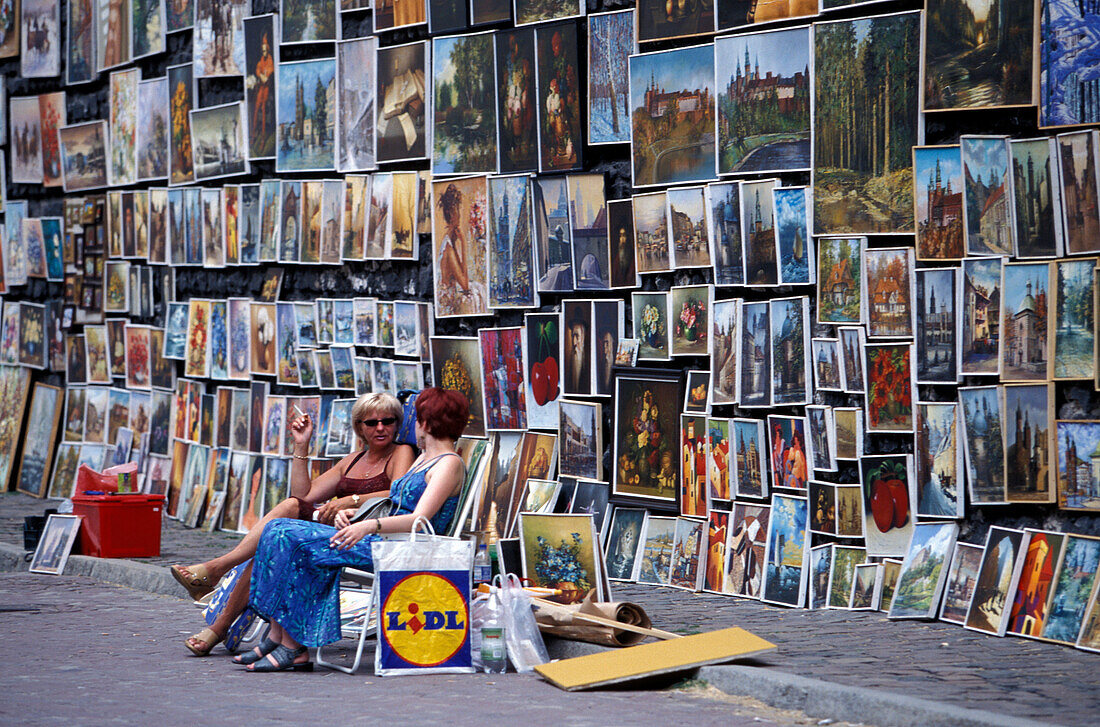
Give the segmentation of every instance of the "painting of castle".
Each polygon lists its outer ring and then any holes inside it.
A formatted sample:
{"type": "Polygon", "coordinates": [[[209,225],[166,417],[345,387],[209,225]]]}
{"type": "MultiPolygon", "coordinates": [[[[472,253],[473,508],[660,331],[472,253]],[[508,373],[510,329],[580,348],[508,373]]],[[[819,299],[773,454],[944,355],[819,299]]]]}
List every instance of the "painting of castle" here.
{"type": "Polygon", "coordinates": [[[714,176],[715,160],[715,99],[712,89],[714,81],[714,50],[711,44],[629,57],[632,136],[631,142],[633,182],[635,187],[708,180],[714,176]]]}
{"type": "Polygon", "coordinates": [[[718,38],[715,44],[716,76],[718,86],[718,174],[785,171],[810,168],[810,152],[809,27],[718,38]]]}

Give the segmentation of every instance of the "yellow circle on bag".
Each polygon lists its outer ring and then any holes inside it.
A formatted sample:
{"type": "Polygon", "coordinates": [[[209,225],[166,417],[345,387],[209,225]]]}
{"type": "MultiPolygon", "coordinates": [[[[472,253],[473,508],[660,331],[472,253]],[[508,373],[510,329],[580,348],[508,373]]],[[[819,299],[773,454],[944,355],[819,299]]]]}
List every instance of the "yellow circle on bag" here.
{"type": "Polygon", "coordinates": [[[468,605],[461,593],[451,581],[436,573],[420,572],[408,575],[394,584],[384,602],[381,622],[383,635],[387,643],[397,656],[415,666],[426,667],[437,666],[451,659],[466,641],[468,629],[468,605]]]}

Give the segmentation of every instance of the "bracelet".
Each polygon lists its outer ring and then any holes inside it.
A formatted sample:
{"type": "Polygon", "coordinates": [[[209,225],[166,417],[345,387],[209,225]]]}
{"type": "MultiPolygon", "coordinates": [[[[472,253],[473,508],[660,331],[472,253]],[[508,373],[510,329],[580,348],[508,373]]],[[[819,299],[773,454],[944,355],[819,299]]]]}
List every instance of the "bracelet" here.
{"type": "Polygon", "coordinates": [[[380,534],[381,532],[381,523],[380,518],[375,517],[376,527],[376,534],[380,534]]]}
{"type": "Polygon", "coordinates": [[[303,460],[307,461],[310,459],[307,455],[303,455],[293,454],[293,458],[299,460],[303,460]]]}

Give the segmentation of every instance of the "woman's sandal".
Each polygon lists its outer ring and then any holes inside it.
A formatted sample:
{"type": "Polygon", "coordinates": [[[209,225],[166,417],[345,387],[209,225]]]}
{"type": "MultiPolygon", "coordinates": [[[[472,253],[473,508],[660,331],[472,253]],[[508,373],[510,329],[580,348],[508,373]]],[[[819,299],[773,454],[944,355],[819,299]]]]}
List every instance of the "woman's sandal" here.
{"type": "Polygon", "coordinates": [[[218,634],[208,627],[188,638],[185,642],[185,646],[196,656],[202,657],[207,656],[214,647],[223,641],[224,636],[218,634]],[[204,644],[206,648],[198,648],[191,643],[194,641],[204,644]]]}
{"type": "Polygon", "coordinates": [[[188,568],[172,564],[169,568],[174,579],[186,589],[193,600],[198,600],[215,589],[216,582],[212,583],[210,575],[206,568],[200,565],[188,568]]]}
{"type": "Polygon", "coordinates": [[[233,657],[232,662],[239,665],[248,665],[260,660],[279,646],[279,642],[273,640],[265,636],[260,644],[247,653],[239,654],[233,657]]]}
{"type": "Polygon", "coordinates": [[[307,647],[301,646],[295,649],[280,644],[266,656],[271,658],[263,658],[247,667],[248,671],[257,672],[272,672],[289,670],[313,672],[313,661],[295,662],[296,658],[304,653],[308,653],[307,647]]]}

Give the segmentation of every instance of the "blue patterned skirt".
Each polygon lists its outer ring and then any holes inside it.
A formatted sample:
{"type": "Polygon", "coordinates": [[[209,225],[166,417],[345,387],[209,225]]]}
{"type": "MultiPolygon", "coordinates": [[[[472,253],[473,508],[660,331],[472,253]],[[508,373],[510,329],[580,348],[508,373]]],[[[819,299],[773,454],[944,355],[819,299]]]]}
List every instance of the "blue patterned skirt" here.
{"type": "Polygon", "coordinates": [[[342,568],[348,566],[364,570],[373,570],[371,544],[378,536],[368,535],[347,551],[330,547],[329,540],[337,530],[332,526],[292,519],[275,519],[265,527],[255,554],[250,587],[250,605],[258,614],[282,626],[293,639],[306,646],[317,647],[339,640],[341,636],[339,604],[339,576],[342,568]]]}

